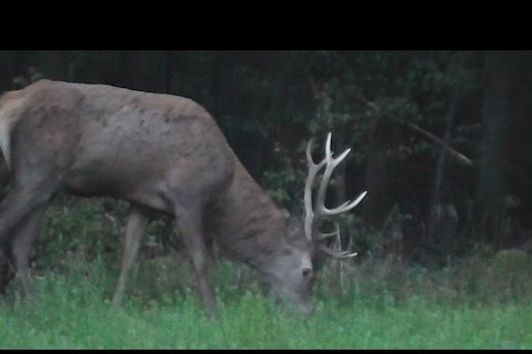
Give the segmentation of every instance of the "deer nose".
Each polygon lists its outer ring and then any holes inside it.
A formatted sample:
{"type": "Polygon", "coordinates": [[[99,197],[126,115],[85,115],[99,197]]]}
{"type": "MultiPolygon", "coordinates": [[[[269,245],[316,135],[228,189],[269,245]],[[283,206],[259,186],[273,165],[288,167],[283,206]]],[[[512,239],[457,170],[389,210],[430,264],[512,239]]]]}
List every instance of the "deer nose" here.
{"type": "Polygon", "coordinates": [[[311,279],[313,277],[313,273],[312,268],[310,268],[306,267],[302,269],[302,273],[303,277],[308,278],[306,279],[311,279]]]}

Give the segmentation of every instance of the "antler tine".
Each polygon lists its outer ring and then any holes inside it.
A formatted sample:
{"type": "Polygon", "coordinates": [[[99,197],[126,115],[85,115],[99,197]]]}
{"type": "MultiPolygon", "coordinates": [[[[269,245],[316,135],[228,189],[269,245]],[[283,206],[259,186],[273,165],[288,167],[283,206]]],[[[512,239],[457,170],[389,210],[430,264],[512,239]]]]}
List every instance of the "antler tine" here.
{"type": "MultiPolygon", "coordinates": [[[[339,252],[331,249],[322,244],[319,247],[323,252],[332,257],[338,259],[346,259],[351,258],[357,255],[357,252],[350,253],[347,251],[342,251],[339,252]]],[[[318,240],[323,240],[333,236],[337,236],[337,244],[341,251],[341,238],[339,227],[337,223],[335,223],[336,231],[328,233],[324,233],[320,234],[318,240]]],[[[349,249],[352,242],[350,241],[348,248],[349,249]]]]}
{"type": "Polygon", "coordinates": [[[320,244],[319,249],[322,251],[326,254],[336,259],[342,259],[340,260],[348,259],[354,257],[359,253],[356,252],[350,253],[346,251],[338,252],[334,252],[332,251],[328,248],[320,244]]]}
{"type": "Polygon", "coordinates": [[[347,201],[345,202],[341,205],[335,208],[331,209],[326,208],[324,205],[320,206],[322,210],[322,215],[327,216],[335,215],[343,213],[348,211],[352,209],[358,205],[366,195],[368,191],[364,191],[353,201],[347,201]]]}
{"type": "Polygon", "coordinates": [[[326,160],[330,160],[332,157],[331,147],[332,133],[330,132],[328,132],[326,140],[325,149],[325,158],[326,160]]]}
{"type": "Polygon", "coordinates": [[[316,165],[313,160],[312,157],[311,153],[312,145],[314,140],[312,137],[311,140],[308,142],[306,150],[306,155],[309,166],[314,166],[316,165]]]}
{"type": "Polygon", "coordinates": [[[339,157],[333,158],[331,150],[331,139],[332,135],[329,131],[326,141],[325,154],[326,155],[324,160],[326,164],[326,168],[319,188],[316,204],[317,204],[317,209],[316,211],[319,216],[329,216],[339,214],[347,211],[353,208],[360,203],[367,193],[366,191],[362,193],[352,202],[348,201],[336,208],[331,209],[325,208],[325,199],[327,187],[329,183],[334,169],[338,164],[342,162],[351,150],[350,148],[346,149],[339,157]]]}
{"type": "MultiPolygon", "coordinates": [[[[349,147],[337,157],[333,157],[331,146],[332,134],[328,132],[325,144],[325,158],[316,165],[311,155],[313,139],[310,140],[307,146],[306,155],[309,169],[305,186],[305,208],[306,212],[305,223],[305,233],[309,240],[321,241],[335,235],[341,240],[338,224],[336,224],[336,231],[329,233],[319,233],[317,229],[322,217],[335,215],[346,212],[352,209],[360,203],[366,195],[367,191],[362,192],[354,201],[347,201],[335,208],[329,209],[325,207],[325,199],[328,185],[335,167],[344,160],[351,150],[349,147]],[[325,168],[316,198],[316,209],[313,208],[312,195],[312,187],[318,172],[323,166],[325,168]]],[[[346,251],[336,252],[322,245],[318,247],[328,255],[337,259],[345,259],[357,256],[356,252],[350,253],[346,251]]]]}
{"type": "Polygon", "coordinates": [[[335,158],[332,157],[331,142],[332,138],[332,134],[330,131],[327,136],[325,150],[325,160],[331,164],[332,165],[331,170],[333,170],[347,155],[351,150],[351,148],[346,149],[339,157],[335,158]]]}
{"type": "Polygon", "coordinates": [[[334,236],[338,236],[340,233],[339,227],[337,223],[335,223],[335,226],[336,230],[332,232],[326,233],[319,233],[318,239],[319,241],[327,239],[334,236]]]}
{"type": "Polygon", "coordinates": [[[312,186],[318,172],[323,166],[326,162],[326,160],[321,161],[320,163],[316,164],[312,158],[311,149],[312,151],[312,144],[314,139],[311,139],[307,145],[306,151],[306,155],[308,166],[308,172],[306,181],[305,186],[304,196],[305,212],[305,234],[308,239],[312,241],[313,226],[314,218],[314,214],[312,202],[312,186]]]}

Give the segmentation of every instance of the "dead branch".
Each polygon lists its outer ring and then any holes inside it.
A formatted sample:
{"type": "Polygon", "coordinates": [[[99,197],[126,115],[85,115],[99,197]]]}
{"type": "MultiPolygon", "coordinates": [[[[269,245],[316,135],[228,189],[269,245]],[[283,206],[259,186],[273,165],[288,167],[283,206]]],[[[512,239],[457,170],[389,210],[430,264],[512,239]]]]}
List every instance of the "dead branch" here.
{"type": "Polygon", "coordinates": [[[447,152],[449,156],[461,164],[468,167],[473,167],[473,161],[461,153],[454,149],[441,139],[428,131],[415,124],[401,119],[394,116],[389,113],[385,112],[382,108],[373,102],[368,100],[361,92],[357,92],[357,97],[369,107],[373,109],[389,119],[395,122],[405,126],[418,133],[425,138],[431,142],[437,145],[447,152]]]}

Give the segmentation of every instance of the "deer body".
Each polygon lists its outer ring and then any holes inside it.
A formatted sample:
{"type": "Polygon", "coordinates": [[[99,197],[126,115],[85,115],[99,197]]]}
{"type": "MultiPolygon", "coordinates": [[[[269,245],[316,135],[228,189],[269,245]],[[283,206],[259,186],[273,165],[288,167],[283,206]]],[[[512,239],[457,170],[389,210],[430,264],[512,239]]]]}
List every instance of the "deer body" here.
{"type": "Polygon", "coordinates": [[[19,97],[18,116],[8,116],[7,120],[13,122],[7,127],[17,128],[10,132],[2,132],[2,137],[11,134],[12,154],[3,152],[15,172],[26,162],[16,161],[31,154],[33,168],[40,162],[50,169],[49,162],[54,161],[54,174],[69,192],[85,196],[95,196],[108,195],[173,213],[173,206],[168,196],[176,188],[186,191],[203,192],[206,199],[230,183],[234,167],[233,154],[221,132],[207,112],[191,100],[174,96],[144,93],[102,85],[89,85],[54,82],[43,80],[14,94],[19,97]]]}
{"type": "MultiPolygon", "coordinates": [[[[128,276],[137,256],[141,237],[149,222],[149,208],[173,215],[176,219],[194,268],[200,297],[209,316],[214,312],[214,298],[207,280],[209,258],[205,243],[206,236],[213,236],[230,256],[251,266],[263,275],[276,295],[299,311],[308,313],[312,311],[311,298],[313,279],[312,258],[317,247],[310,234],[304,234],[302,222],[285,216],[247,172],[229,146],[222,132],[208,112],[192,100],[177,96],[148,93],[102,85],[93,85],[41,80],[21,90],[9,92],[0,97],[0,146],[11,173],[10,189],[0,205],[0,244],[14,264],[26,295],[32,295],[28,263],[31,247],[47,205],[54,195],[61,190],[80,196],[109,196],[130,202],[131,209],[126,228],[125,247],[122,268],[113,302],[117,306],[123,297],[128,276]]],[[[311,221],[313,230],[317,230],[318,221],[311,221]]]]}

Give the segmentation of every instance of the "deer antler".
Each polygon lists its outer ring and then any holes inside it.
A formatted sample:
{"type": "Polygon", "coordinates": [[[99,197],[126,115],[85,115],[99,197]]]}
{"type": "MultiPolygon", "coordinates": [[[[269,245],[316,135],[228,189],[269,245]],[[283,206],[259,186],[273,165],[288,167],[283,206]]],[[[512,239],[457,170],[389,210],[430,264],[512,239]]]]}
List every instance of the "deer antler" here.
{"type": "MultiPolygon", "coordinates": [[[[325,200],[327,188],[333,171],[336,166],[343,161],[351,149],[346,149],[338,158],[333,158],[331,150],[331,133],[329,132],[327,136],[325,148],[325,158],[320,162],[317,165],[312,158],[311,153],[313,139],[310,140],[307,146],[306,153],[309,168],[305,188],[304,198],[306,215],[305,218],[305,234],[308,239],[318,242],[326,238],[334,236],[341,237],[338,225],[336,223],[336,231],[329,233],[320,233],[318,229],[320,224],[324,217],[340,214],[350,210],[360,203],[367,193],[367,191],[362,192],[354,201],[347,201],[338,207],[331,209],[325,208],[325,200]],[[312,187],[316,178],[317,174],[325,165],[325,170],[321,181],[316,200],[316,208],[314,209],[312,203],[312,187]]],[[[320,243],[319,247],[324,253],[335,258],[344,259],[355,256],[357,252],[351,253],[345,251],[339,252],[333,251],[320,243]]]]}

